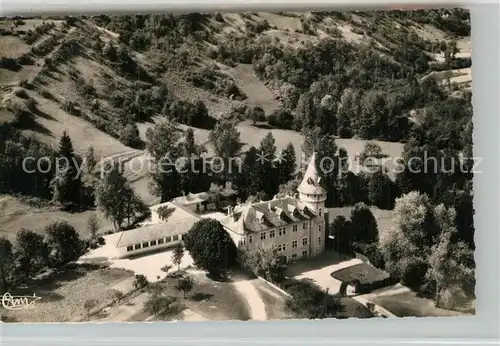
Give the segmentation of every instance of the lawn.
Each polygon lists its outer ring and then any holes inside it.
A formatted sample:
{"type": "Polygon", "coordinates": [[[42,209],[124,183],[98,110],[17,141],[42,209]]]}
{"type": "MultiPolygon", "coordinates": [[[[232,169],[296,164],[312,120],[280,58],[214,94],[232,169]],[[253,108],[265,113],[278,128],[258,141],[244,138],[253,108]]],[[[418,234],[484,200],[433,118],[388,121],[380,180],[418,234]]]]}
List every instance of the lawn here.
{"type": "MultiPolygon", "coordinates": [[[[221,321],[234,320],[247,320],[250,318],[249,313],[249,309],[244,298],[239,294],[231,282],[217,282],[207,278],[204,272],[191,270],[187,270],[184,275],[189,275],[195,282],[193,290],[186,294],[186,298],[183,297],[183,292],[178,291],[176,288],[179,280],[176,275],[170,275],[158,283],[161,285],[161,293],[169,296],[176,297],[181,305],[183,310],[188,310],[187,315],[194,314],[198,315],[207,320],[217,320],[221,321]]],[[[149,317],[149,314],[141,309],[137,313],[130,317],[129,321],[135,321],[144,320],[149,317]]],[[[183,312],[169,317],[169,319],[183,319],[183,312]]]]}
{"type": "Polygon", "coordinates": [[[266,309],[267,319],[270,320],[276,320],[291,319],[296,318],[291,312],[287,310],[285,304],[288,297],[282,293],[263,282],[257,279],[252,281],[253,285],[255,286],[265,305],[266,309]]]}
{"type": "Polygon", "coordinates": [[[97,213],[99,217],[101,225],[99,232],[104,232],[113,228],[111,223],[106,220],[100,212],[89,210],[84,212],[74,213],[65,212],[53,207],[44,207],[40,208],[32,207],[24,202],[20,199],[12,196],[0,195],[0,228],[2,232],[2,236],[6,236],[9,240],[14,241],[17,233],[21,228],[26,228],[43,234],[44,227],[55,221],[65,220],[71,224],[78,232],[82,238],[88,238],[90,233],[87,227],[87,221],[90,215],[97,213]]]}
{"type": "Polygon", "coordinates": [[[441,317],[454,316],[469,315],[467,313],[451,310],[442,309],[434,306],[433,300],[420,297],[414,292],[408,290],[407,292],[399,293],[392,295],[383,295],[369,299],[371,302],[386,309],[399,317],[441,317]]]}
{"type": "MultiPolygon", "coordinates": [[[[241,135],[241,142],[244,144],[241,150],[247,150],[251,146],[259,147],[261,141],[269,131],[272,133],[276,141],[276,146],[278,151],[283,150],[291,142],[294,146],[298,165],[305,164],[305,159],[302,154],[302,147],[304,140],[303,135],[298,132],[287,130],[258,128],[258,126],[253,126],[250,121],[245,121],[238,124],[237,127],[241,135]]],[[[404,144],[400,143],[377,141],[373,141],[381,146],[383,153],[388,156],[385,162],[390,177],[395,179],[395,174],[394,170],[397,165],[396,159],[402,156],[404,144]]],[[[355,139],[339,139],[336,139],[337,146],[346,149],[349,157],[350,168],[354,173],[359,173],[361,169],[355,160],[355,156],[363,151],[366,141],[355,139]]]]}
{"type": "Polygon", "coordinates": [[[42,298],[35,303],[34,308],[26,310],[6,311],[1,311],[11,322],[67,322],[76,321],[86,314],[85,303],[90,300],[95,300],[98,306],[104,306],[112,302],[115,298],[116,291],[115,286],[131,278],[133,274],[128,271],[100,266],[84,265],[70,267],[61,272],[49,274],[28,283],[26,287],[9,292],[14,295],[35,295],[42,298]]]}

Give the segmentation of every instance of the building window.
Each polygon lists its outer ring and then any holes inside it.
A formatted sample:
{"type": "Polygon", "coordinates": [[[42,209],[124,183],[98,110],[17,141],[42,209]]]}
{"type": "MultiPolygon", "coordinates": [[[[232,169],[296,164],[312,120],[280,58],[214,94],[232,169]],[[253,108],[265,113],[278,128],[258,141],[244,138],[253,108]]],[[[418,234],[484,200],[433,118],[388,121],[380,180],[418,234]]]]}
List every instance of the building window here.
{"type": "Polygon", "coordinates": [[[269,236],[271,238],[273,238],[275,235],[275,231],[273,230],[271,230],[269,236]]]}
{"type": "Polygon", "coordinates": [[[261,232],[260,237],[261,240],[265,240],[266,238],[266,233],[265,232],[261,232]]]}
{"type": "Polygon", "coordinates": [[[292,242],[292,248],[297,248],[298,245],[296,240],[292,242]]]}
{"type": "Polygon", "coordinates": [[[307,228],[307,223],[303,223],[303,229],[306,230],[307,228]]]}
{"type": "Polygon", "coordinates": [[[318,215],[321,216],[322,214],[322,210],[320,207],[319,210],[318,215]]]}
{"type": "Polygon", "coordinates": [[[144,242],[142,245],[143,248],[145,248],[149,247],[149,243],[148,242],[144,242]]]}
{"type": "Polygon", "coordinates": [[[239,246],[242,246],[243,245],[243,241],[241,240],[239,240],[239,246]]]}
{"type": "Polygon", "coordinates": [[[132,251],[133,251],[133,246],[127,246],[127,252],[132,251]]]}
{"type": "Polygon", "coordinates": [[[286,228],[282,228],[282,235],[286,235],[286,228]]]}
{"type": "Polygon", "coordinates": [[[249,243],[252,243],[252,235],[249,235],[249,243]]]}
{"type": "Polygon", "coordinates": [[[287,256],[284,256],[284,263],[287,263],[288,261],[288,260],[287,256]]]}
{"type": "Polygon", "coordinates": [[[321,232],[322,230],[322,226],[320,225],[318,225],[318,231],[321,232]]]}
{"type": "Polygon", "coordinates": [[[282,251],[282,246],[280,245],[278,245],[277,251],[280,252],[282,251]]]}
{"type": "Polygon", "coordinates": [[[297,225],[293,225],[293,232],[296,232],[298,228],[298,226],[297,225]]]}
{"type": "Polygon", "coordinates": [[[179,238],[179,236],[178,235],[174,235],[173,237],[173,241],[177,241],[179,238]]]}
{"type": "Polygon", "coordinates": [[[286,251],[286,246],[284,243],[282,246],[282,250],[285,251],[286,251]]]}
{"type": "Polygon", "coordinates": [[[321,237],[318,237],[318,244],[321,244],[321,237]]]}
{"type": "Polygon", "coordinates": [[[141,249],[141,244],[137,244],[134,246],[135,250],[137,250],[141,249]]]}
{"type": "Polygon", "coordinates": [[[158,243],[159,245],[164,243],[164,239],[162,238],[163,239],[158,239],[158,243]]]}
{"type": "Polygon", "coordinates": [[[292,255],[292,259],[295,259],[299,256],[295,253],[293,254],[292,255]]]}
{"type": "Polygon", "coordinates": [[[307,251],[303,251],[302,253],[302,257],[307,257],[307,251]]]}
{"type": "Polygon", "coordinates": [[[172,240],[171,236],[169,236],[165,238],[165,242],[167,243],[172,241],[172,240]]]}
{"type": "Polygon", "coordinates": [[[309,244],[308,243],[308,238],[303,238],[302,244],[305,245],[309,244]]]}
{"type": "Polygon", "coordinates": [[[156,240],[154,240],[150,242],[150,246],[155,246],[157,244],[156,240]]]}

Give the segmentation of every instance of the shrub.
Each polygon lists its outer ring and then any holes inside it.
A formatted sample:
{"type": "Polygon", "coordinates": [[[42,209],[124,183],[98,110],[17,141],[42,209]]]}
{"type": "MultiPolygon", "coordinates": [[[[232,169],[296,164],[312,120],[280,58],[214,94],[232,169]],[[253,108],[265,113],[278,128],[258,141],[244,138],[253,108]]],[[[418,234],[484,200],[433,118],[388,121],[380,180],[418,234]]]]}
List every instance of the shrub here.
{"type": "Polygon", "coordinates": [[[133,284],[136,289],[140,289],[148,286],[149,284],[148,280],[147,279],[144,275],[140,274],[136,274],[138,275],[135,275],[135,279],[133,284]]]}
{"type": "Polygon", "coordinates": [[[14,95],[16,95],[16,96],[24,99],[28,99],[29,97],[29,96],[26,90],[22,88],[16,88],[14,91],[14,95]]]}
{"type": "Polygon", "coordinates": [[[17,71],[21,68],[20,67],[16,59],[5,57],[1,57],[0,60],[0,68],[3,68],[8,69],[13,71],[17,71]]]}
{"type": "Polygon", "coordinates": [[[294,119],[293,115],[290,111],[283,109],[277,109],[272,112],[271,115],[268,116],[267,120],[268,124],[277,128],[290,130],[291,129],[292,129],[294,123],[294,119]]]}

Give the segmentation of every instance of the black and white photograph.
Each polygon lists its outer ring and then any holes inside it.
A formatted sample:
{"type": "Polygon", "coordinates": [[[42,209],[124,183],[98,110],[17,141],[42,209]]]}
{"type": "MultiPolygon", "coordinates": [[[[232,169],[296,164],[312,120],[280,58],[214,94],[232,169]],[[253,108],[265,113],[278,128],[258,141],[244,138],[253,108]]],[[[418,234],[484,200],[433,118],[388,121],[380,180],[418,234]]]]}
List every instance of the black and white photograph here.
{"type": "Polygon", "coordinates": [[[13,323],[226,321],[475,316],[475,287],[473,177],[481,172],[481,159],[473,155],[472,58],[470,11],[461,8],[401,9],[396,6],[391,10],[308,12],[231,12],[123,15],[3,17],[0,21],[0,321],[13,323]]]}

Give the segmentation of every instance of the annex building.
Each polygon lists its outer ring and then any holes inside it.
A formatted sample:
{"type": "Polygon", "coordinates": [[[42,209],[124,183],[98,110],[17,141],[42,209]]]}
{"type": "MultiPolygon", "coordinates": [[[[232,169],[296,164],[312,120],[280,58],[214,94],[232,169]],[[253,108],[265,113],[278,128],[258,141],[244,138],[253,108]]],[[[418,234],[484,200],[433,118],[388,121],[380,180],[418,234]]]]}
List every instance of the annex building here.
{"type": "Polygon", "coordinates": [[[198,220],[209,217],[218,219],[224,227],[238,247],[250,248],[255,247],[275,247],[281,256],[287,261],[318,255],[325,251],[325,243],[327,235],[327,225],[328,216],[324,204],[327,197],[326,191],[322,185],[321,177],[316,167],[316,155],[313,153],[301,183],[298,188],[298,195],[253,203],[241,204],[227,207],[227,213],[206,213],[208,206],[212,206],[216,194],[232,194],[236,192],[230,187],[219,189],[212,189],[206,193],[190,194],[151,207],[151,223],[135,229],[121,232],[116,245],[117,258],[121,258],[152,251],[169,248],[181,242],[183,237],[198,220]]]}

